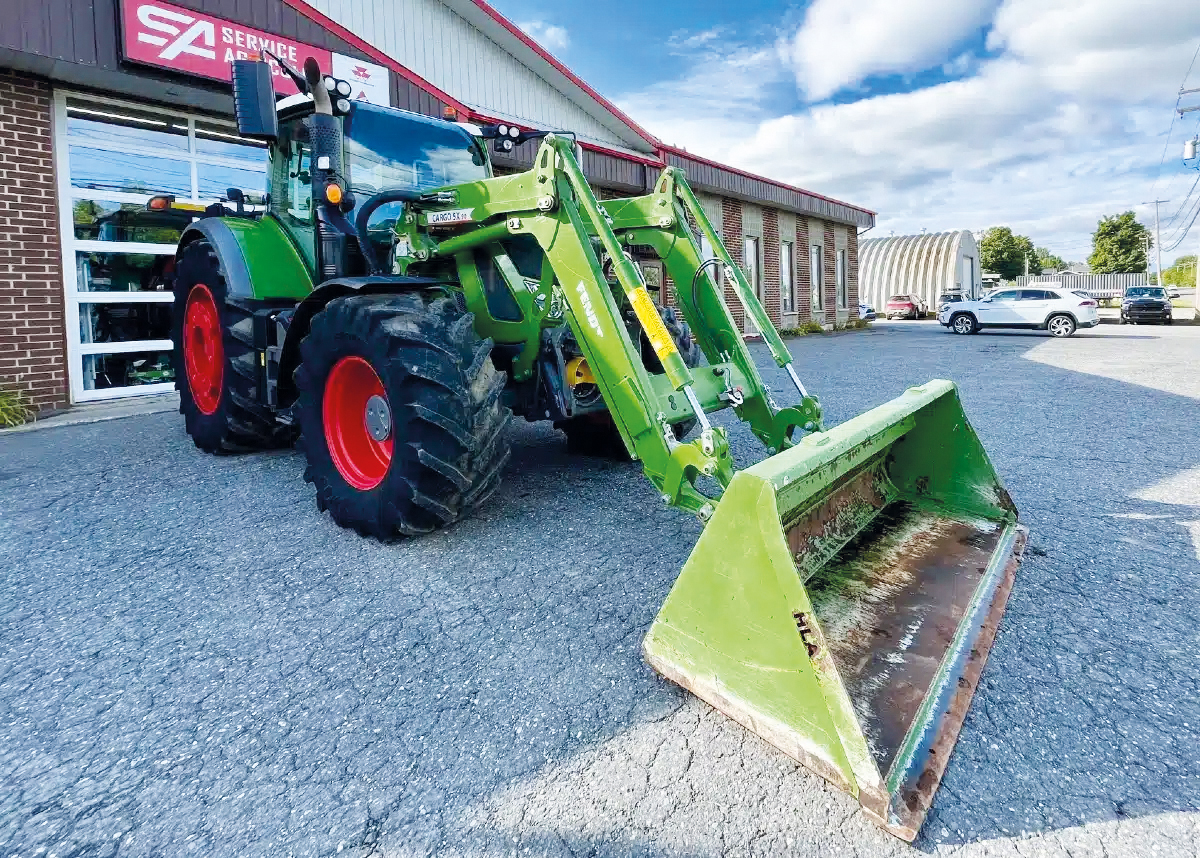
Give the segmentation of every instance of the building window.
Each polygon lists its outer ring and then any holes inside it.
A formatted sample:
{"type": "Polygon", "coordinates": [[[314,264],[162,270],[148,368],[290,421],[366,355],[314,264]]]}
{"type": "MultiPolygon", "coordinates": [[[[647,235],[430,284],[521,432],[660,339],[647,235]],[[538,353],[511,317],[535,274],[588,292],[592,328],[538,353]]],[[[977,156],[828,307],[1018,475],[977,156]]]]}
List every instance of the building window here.
{"type": "Polygon", "coordinates": [[[835,277],[837,300],[837,305],[839,309],[846,309],[848,305],[848,297],[846,251],[844,248],[837,251],[835,262],[835,277]]]}
{"type": "Polygon", "coordinates": [[[793,245],[787,241],[780,244],[780,269],[781,313],[794,313],[793,272],[794,268],[793,259],[793,245]]]}
{"type": "Polygon", "coordinates": [[[197,203],[214,202],[232,187],[255,192],[266,191],[266,146],[239,138],[234,122],[98,97],[57,92],[55,96],[55,144],[66,297],[68,361],[72,400],[78,402],[175,389],[171,339],[171,286],[176,242],[195,215],[180,211],[149,212],[144,205],[152,195],[166,193],[197,203]]]}
{"type": "Polygon", "coordinates": [[[812,292],[811,307],[814,312],[824,310],[823,301],[823,247],[819,244],[811,244],[810,251],[811,290],[812,292]]]}
{"type": "MultiPolygon", "coordinates": [[[[744,239],[744,269],[747,281],[755,297],[761,301],[761,286],[759,248],[759,239],[748,237],[744,239]]],[[[750,313],[746,311],[744,321],[744,332],[750,334],[758,333],[757,328],[753,325],[750,313]]]]}

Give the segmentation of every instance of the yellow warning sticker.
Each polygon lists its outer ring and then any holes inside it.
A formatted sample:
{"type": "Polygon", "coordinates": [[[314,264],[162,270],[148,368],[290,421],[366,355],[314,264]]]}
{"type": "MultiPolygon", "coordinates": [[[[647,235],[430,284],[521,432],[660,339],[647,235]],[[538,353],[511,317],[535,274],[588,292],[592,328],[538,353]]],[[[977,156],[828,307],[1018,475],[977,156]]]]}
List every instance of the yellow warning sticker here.
{"type": "Polygon", "coordinates": [[[636,315],[640,322],[655,353],[664,364],[668,356],[676,353],[676,346],[670,335],[645,287],[641,286],[630,294],[630,301],[636,315]]]}

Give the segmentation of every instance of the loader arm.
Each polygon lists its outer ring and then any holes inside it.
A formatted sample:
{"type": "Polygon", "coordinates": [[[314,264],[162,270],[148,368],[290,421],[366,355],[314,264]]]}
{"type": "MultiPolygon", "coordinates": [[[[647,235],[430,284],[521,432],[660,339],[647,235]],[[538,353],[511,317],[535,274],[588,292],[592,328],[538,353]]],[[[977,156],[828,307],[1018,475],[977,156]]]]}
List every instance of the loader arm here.
{"type": "MultiPolygon", "coordinates": [[[[776,361],[790,369],[791,359],[765,313],[706,218],[679,170],[667,169],[650,196],[599,203],[575,159],[571,140],[549,134],[541,145],[531,172],[456,186],[453,206],[470,208],[470,227],[438,240],[429,228],[439,220],[432,210],[405,219],[403,244],[417,261],[452,258],[465,285],[480,282],[473,252],[506,236],[529,235],[536,240],[552,270],[568,321],[629,453],[637,459],[664,502],[690,510],[707,521],[734,473],[726,432],[708,423],[707,414],[732,406],[772,453],[791,445],[795,429],[818,430],[822,416],[816,398],[804,395],[798,408],[777,409],[715,285],[705,272],[698,243],[686,224],[689,212],[713,243],[743,305],[767,337],[776,361]],[[677,283],[692,284],[680,305],[710,363],[693,373],[684,362],[648,292],[640,270],[626,254],[626,245],[653,246],[677,283]],[[593,238],[610,259],[619,288],[661,364],[663,373],[648,373],[622,319],[618,298],[607,283],[593,238]],[[695,417],[702,428],[696,440],[682,443],[675,438],[670,424],[695,417]],[[701,476],[715,481],[707,495],[695,487],[701,476]]],[[[503,323],[482,319],[481,330],[501,333],[503,323]]],[[[401,271],[411,260],[399,259],[401,271]]]]}

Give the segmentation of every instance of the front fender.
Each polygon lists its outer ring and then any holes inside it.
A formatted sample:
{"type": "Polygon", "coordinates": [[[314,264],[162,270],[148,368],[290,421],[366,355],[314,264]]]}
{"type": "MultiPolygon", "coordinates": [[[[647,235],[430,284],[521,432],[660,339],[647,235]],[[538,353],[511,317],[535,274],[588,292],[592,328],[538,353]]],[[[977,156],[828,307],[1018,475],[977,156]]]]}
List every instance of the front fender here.
{"type": "Polygon", "coordinates": [[[230,296],[258,300],[302,300],[312,292],[314,287],[312,275],[294,244],[273,217],[265,216],[258,219],[227,217],[207,217],[193,223],[186,228],[180,239],[177,261],[181,256],[184,248],[198,240],[208,241],[217,254],[230,296]]]}

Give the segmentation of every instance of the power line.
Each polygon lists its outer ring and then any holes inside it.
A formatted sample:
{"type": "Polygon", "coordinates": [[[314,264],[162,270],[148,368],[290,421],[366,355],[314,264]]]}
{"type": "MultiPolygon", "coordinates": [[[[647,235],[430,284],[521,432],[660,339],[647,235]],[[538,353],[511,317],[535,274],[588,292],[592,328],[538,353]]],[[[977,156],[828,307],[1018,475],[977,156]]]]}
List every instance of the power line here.
{"type": "Polygon", "coordinates": [[[1196,212],[1194,212],[1192,218],[1187,227],[1180,236],[1178,240],[1174,242],[1171,246],[1165,249],[1168,253],[1177,249],[1187,237],[1191,228],[1195,223],[1199,214],[1200,216],[1200,206],[1197,206],[1196,212]]]}
{"type": "Polygon", "coordinates": [[[1193,193],[1200,184],[1200,173],[1197,177],[1177,211],[1164,222],[1163,227],[1169,229],[1183,211],[1183,210],[1189,206],[1193,193]]]}
{"type": "Polygon", "coordinates": [[[1165,248],[1169,252],[1179,245],[1187,236],[1189,230],[1196,220],[1197,214],[1200,214],[1200,199],[1195,203],[1184,218],[1189,221],[1186,227],[1181,224],[1175,228],[1167,240],[1176,242],[1169,248],[1165,248]]]}
{"type": "Polygon", "coordinates": [[[1179,115],[1178,111],[1179,103],[1186,85],[1187,81],[1200,54],[1200,43],[1198,43],[1197,48],[1181,82],[1175,104],[1172,110],[1171,120],[1166,137],[1152,190],[1156,190],[1160,179],[1167,151],[1171,141],[1171,137],[1176,119],[1179,115]]]}

